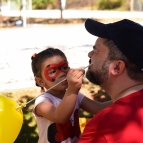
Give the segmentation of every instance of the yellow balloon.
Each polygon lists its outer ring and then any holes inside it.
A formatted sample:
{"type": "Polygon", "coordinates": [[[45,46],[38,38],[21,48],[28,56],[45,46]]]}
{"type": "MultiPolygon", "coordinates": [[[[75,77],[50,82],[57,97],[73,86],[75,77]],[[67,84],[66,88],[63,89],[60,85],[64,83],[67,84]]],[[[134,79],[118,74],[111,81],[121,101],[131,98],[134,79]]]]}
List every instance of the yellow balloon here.
{"type": "Polygon", "coordinates": [[[22,109],[20,108],[17,109],[18,105],[19,106],[17,102],[16,102],[12,99],[8,97],[4,96],[1,96],[0,94],[0,143],[14,143],[15,139],[16,139],[21,129],[23,121],[23,116],[22,109]]]}

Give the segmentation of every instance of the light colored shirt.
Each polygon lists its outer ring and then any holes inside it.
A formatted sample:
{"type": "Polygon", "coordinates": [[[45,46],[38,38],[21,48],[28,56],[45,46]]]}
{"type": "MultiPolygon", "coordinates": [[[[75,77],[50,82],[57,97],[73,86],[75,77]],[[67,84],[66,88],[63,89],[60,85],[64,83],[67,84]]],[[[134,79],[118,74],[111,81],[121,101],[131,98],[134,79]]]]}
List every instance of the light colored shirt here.
{"type": "Polygon", "coordinates": [[[80,107],[80,104],[84,96],[83,94],[79,93],[78,96],[74,110],[68,122],[64,124],[60,124],[54,123],[53,122],[42,117],[37,116],[34,111],[36,106],[40,103],[43,102],[49,102],[57,106],[60,104],[61,100],[61,99],[54,96],[46,92],[45,92],[35,100],[35,105],[33,111],[33,113],[36,118],[39,134],[39,139],[38,143],[51,143],[57,141],[57,142],[66,143],[75,143],[77,142],[80,135],[79,119],[78,115],[78,111],[80,107]]]}

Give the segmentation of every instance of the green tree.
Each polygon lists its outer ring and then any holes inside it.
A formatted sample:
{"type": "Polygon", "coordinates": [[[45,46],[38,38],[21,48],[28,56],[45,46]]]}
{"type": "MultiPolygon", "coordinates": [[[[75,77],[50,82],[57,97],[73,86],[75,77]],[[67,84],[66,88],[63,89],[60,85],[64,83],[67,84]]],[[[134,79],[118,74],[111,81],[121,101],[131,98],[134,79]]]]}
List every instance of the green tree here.
{"type": "Polygon", "coordinates": [[[32,0],[32,5],[33,9],[47,9],[47,6],[50,5],[53,7],[54,7],[55,1],[56,0],[32,0]]]}
{"type": "Polygon", "coordinates": [[[125,2],[125,0],[97,0],[97,3],[98,9],[102,10],[106,10],[109,9],[107,10],[118,8],[122,6],[125,2]]]}

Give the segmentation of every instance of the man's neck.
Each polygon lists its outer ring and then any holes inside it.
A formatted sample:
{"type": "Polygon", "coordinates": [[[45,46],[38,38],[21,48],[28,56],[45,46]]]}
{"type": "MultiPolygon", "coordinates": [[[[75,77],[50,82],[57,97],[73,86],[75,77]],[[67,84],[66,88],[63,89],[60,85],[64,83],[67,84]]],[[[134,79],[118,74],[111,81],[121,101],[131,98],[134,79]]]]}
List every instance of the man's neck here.
{"type": "Polygon", "coordinates": [[[143,83],[139,83],[134,85],[133,85],[121,91],[120,93],[113,97],[111,97],[113,101],[114,102],[120,99],[121,98],[125,97],[129,95],[142,89],[143,89],[143,83]]]}

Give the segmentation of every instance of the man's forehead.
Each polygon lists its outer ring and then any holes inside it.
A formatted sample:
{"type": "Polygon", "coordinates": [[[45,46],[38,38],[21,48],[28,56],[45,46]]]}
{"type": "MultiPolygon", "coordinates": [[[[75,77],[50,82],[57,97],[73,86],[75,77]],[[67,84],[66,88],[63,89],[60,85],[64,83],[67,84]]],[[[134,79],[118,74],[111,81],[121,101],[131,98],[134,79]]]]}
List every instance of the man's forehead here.
{"type": "Polygon", "coordinates": [[[108,39],[102,38],[99,37],[96,41],[95,45],[93,46],[93,50],[95,50],[99,52],[101,52],[105,54],[109,52],[109,48],[104,44],[108,39]]]}
{"type": "Polygon", "coordinates": [[[97,47],[98,46],[105,45],[104,42],[105,42],[109,39],[101,38],[99,37],[95,42],[95,46],[97,47]]]}
{"type": "Polygon", "coordinates": [[[95,43],[102,43],[108,40],[109,39],[98,37],[95,43]]]}

